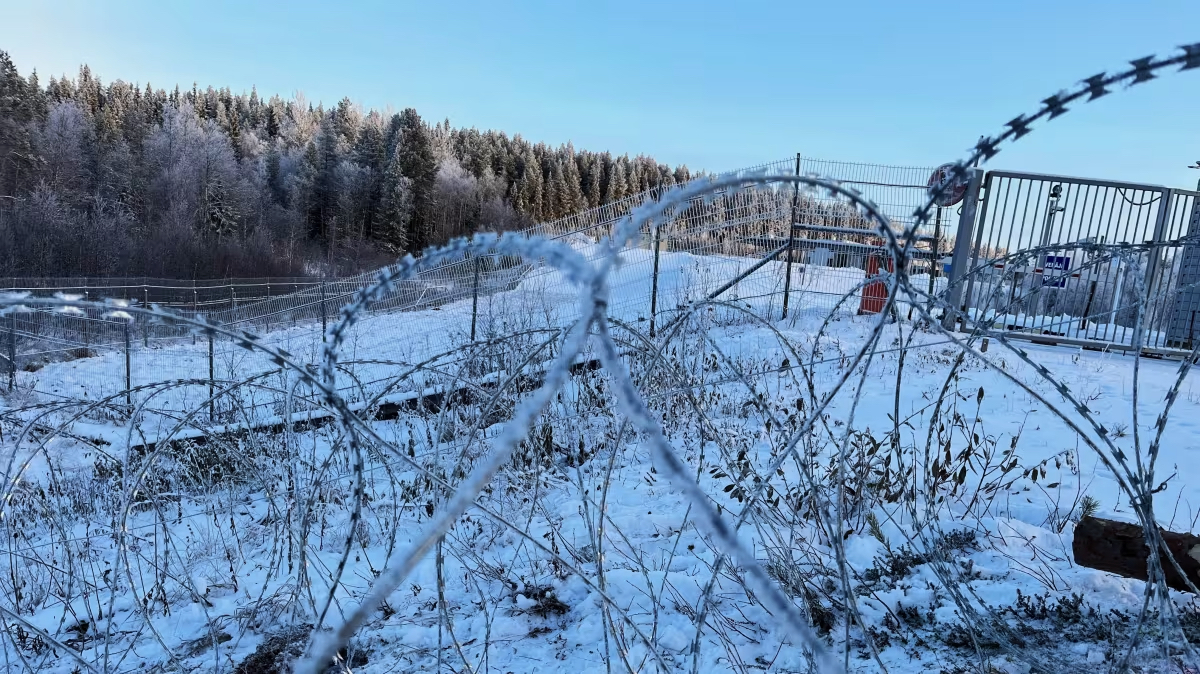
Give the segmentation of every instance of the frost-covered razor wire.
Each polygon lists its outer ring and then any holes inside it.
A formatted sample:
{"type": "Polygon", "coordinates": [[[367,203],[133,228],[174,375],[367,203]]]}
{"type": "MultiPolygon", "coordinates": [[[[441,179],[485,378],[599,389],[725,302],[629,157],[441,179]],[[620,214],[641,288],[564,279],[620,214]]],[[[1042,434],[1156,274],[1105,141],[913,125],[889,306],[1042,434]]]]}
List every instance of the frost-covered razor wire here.
{"type": "MultiPolygon", "coordinates": [[[[563,620],[524,638],[563,632],[537,654],[599,671],[906,670],[890,639],[903,639],[924,667],[958,647],[984,672],[1001,656],[1040,672],[1095,667],[1052,643],[1030,645],[1032,620],[1077,626],[1081,602],[997,609],[979,570],[956,555],[984,546],[1048,588],[1061,592],[1063,569],[1047,546],[1026,538],[1019,554],[998,538],[1022,536],[1010,504],[1013,487],[1077,468],[1084,449],[1098,461],[1146,534],[1149,579],[1132,623],[1104,622],[1112,670],[1197,671],[1193,610],[1169,590],[1165,563],[1199,595],[1162,540],[1155,498],[1175,476],[1163,478],[1164,436],[1200,347],[1181,361],[1147,437],[1140,422],[1143,317],[1163,290],[1141,272],[1163,251],[1200,245],[1190,237],[1136,245],[1062,241],[979,262],[956,278],[964,283],[1003,262],[1007,271],[978,287],[988,311],[962,311],[915,274],[942,185],[908,218],[895,216],[847,183],[772,166],[682,185],[618,207],[587,241],[548,229],[457,240],[358,280],[317,344],[249,330],[238,322],[117,299],[5,295],[2,318],[29,313],[160,325],[203,342],[231,341],[221,372],[48,397],[13,395],[0,417],[6,562],[0,578],[5,666],[14,671],[114,672],[195,668],[241,672],[293,661],[305,672],[370,668],[485,672],[518,668],[508,646],[519,620],[563,620]],[[1094,409],[1096,399],[997,326],[994,318],[1012,313],[1011,272],[1064,246],[1088,252],[1085,268],[1121,259],[1134,289],[1130,441],[1094,409]],[[798,200],[882,239],[890,271],[850,278],[833,299],[780,319],[776,287],[739,287],[769,262],[744,255],[792,253],[768,222],[791,223],[798,200]],[[528,281],[535,267],[542,282],[476,298],[470,325],[451,311],[432,328],[374,321],[418,280],[472,278],[484,258],[528,281]],[[982,375],[1039,408],[1076,445],[1028,466],[1018,460],[1018,429],[1006,450],[985,417],[982,375]],[[672,224],[670,237],[720,262],[676,269],[676,283],[662,285],[661,314],[625,306],[649,235],[657,293],[662,230],[672,224]],[[897,598],[916,590],[904,580],[917,564],[930,571],[928,614],[897,598]],[[872,317],[849,319],[868,286],[887,289],[872,317]],[[948,599],[957,618],[937,646],[922,626],[945,619],[948,599]],[[383,351],[358,347],[388,329],[398,333],[383,351]],[[875,564],[864,570],[858,547],[877,539],[875,564]],[[728,237],[728,224],[758,229],[728,237]]],[[[1200,44],[1171,57],[1136,59],[1128,70],[1089,78],[979,143],[951,172],[956,180],[1033,127],[1117,86],[1141,84],[1172,66],[1200,67],[1200,44]]],[[[1045,525],[1062,534],[1084,508],[1082,486],[1068,512],[1051,511],[1045,525]]]]}

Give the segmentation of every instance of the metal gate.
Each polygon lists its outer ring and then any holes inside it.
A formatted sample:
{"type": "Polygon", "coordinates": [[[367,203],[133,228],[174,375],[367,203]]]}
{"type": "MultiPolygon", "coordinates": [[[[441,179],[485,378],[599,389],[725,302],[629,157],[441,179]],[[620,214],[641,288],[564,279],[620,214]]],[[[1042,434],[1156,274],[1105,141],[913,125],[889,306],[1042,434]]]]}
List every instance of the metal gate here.
{"type": "Polygon", "coordinates": [[[1200,235],[1200,193],[1142,184],[1006,171],[988,171],[983,178],[974,220],[962,223],[954,251],[957,268],[952,270],[958,297],[951,298],[970,321],[1017,336],[1122,350],[1133,348],[1140,325],[1141,346],[1162,352],[1191,348],[1200,306],[1200,253],[1187,235],[1200,235]]]}

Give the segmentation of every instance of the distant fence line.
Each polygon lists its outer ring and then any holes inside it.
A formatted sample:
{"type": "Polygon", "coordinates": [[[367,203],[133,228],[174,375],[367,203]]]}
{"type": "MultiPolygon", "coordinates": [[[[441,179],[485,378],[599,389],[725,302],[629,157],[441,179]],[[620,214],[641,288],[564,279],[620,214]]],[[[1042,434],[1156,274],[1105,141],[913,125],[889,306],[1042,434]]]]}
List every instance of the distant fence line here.
{"type": "MultiPolygon", "coordinates": [[[[805,237],[794,237],[794,255],[788,258],[788,274],[818,247],[818,263],[864,269],[862,248],[871,248],[872,238],[865,222],[856,221],[857,214],[820,195],[801,194],[789,186],[724,194],[711,201],[690,203],[669,226],[646,232],[640,248],[705,255],[759,257],[790,236],[789,223],[800,217],[815,229],[805,237]],[[844,227],[863,229],[861,236],[846,236],[817,230],[844,227]]],[[[374,272],[333,279],[293,278],[226,279],[201,281],[142,278],[79,278],[0,279],[10,290],[41,295],[65,293],[93,300],[107,298],[158,304],[186,315],[199,313],[219,322],[264,332],[279,327],[306,325],[314,330],[328,322],[339,307],[375,278],[374,272]]],[[[109,320],[97,311],[75,314],[38,311],[7,315],[0,327],[8,343],[0,347],[0,359],[8,360],[10,386],[18,370],[91,355],[105,348],[130,351],[124,372],[111,372],[115,384],[131,382],[141,360],[137,350],[196,337],[173,325],[109,320]]],[[[475,338],[478,298],[515,287],[523,280],[545,272],[540,266],[492,255],[460,260],[428,269],[395,289],[390,297],[374,306],[374,312],[413,311],[471,299],[470,337],[475,338]]],[[[859,183],[899,222],[908,217],[924,193],[922,177],[930,170],[827,162],[797,157],[745,169],[778,173],[839,173],[838,177],[859,183]]],[[[552,238],[578,237],[580,245],[601,240],[613,223],[647,200],[659,197],[665,188],[638,194],[552,222],[538,224],[524,233],[552,238]]],[[[652,269],[625,268],[618,272],[616,282],[641,282],[653,274],[652,286],[634,292],[639,316],[671,310],[671,299],[657,297],[657,252],[652,269]]],[[[758,294],[780,293],[787,284],[775,277],[758,294]]]]}
{"type": "MultiPolygon", "coordinates": [[[[1082,341],[1123,348],[1132,343],[1133,287],[1126,262],[1099,270],[1071,243],[1089,237],[1110,242],[1176,239],[1200,227],[1200,205],[1193,192],[1086,179],[977,170],[962,203],[941,209],[917,233],[917,244],[908,261],[910,274],[925,274],[929,292],[950,288],[947,301],[973,319],[1016,336],[1082,341]],[[1019,268],[978,270],[981,264],[1006,252],[1047,245],[1066,246],[1049,259],[1019,268]],[[1043,268],[1068,265],[1058,273],[1043,268]]],[[[646,252],[612,274],[613,287],[639,284],[615,299],[612,309],[653,323],[674,308],[674,298],[659,296],[660,255],[687,252],[719,265],[722,260],[743,260],[749,266],[773,253],[776,259],[739,283],[740,298],[777,298],[779,315],[785,317],[796,295],[841,296],[851,284],[837,268],[860,280],[885,268],[876,260],[884,242],[857,212],[831,198],[782,184],[715,195],[715,199],[689,202],[670,222],[645,230],[636,247],[646,252]],[[805,275],[806,267],[825,270],[805,275]]],[[[260,334],[282,327],[298,327],[316,336],[357,291],[375,281],[376,271],[343,278],[260,278],[205,280],[135,278],[0,278],[6,289],[43,295],[57,293],[158,304],[185,315],[198,314],[260,334]]],[[[105,375],[116,385],[157,380],[145,368],[161,368],[164,379],[178,370],[137,352],[198,337],[174,325],[109,320],[98,310],[73,314],[37,311],[0,317],[0,371],[13,387],[18,370],[89,356],[106,349],[126,350],[125,366],[105,375]]],[[[376,314],[437,308],[459,302],[465,336],[476,339],[480,299],[515,287],[548,271],[540,265],[493,254],[440,263],[398,286],[372,309],[376,314]]],[[[797,158],[747,168],[776,174],[816,174],[834,178],[864,193],[898,229],[911,223],[915,209],[923,203],[932,168],[886,166],[797,158]]],[[[1200,302],[1180,279],[1200,268],[1181,245],[1147,257],[1150,301],[1146,318],[1147,346],[1162,351],[1189,347],[1200,302]]],[[[592,259],[604,255],[594,244],[607,234],[613,223],[668,189],[662,187],[525,230],[524,234],[556,239],[571,238],[592,259]]],[[[445,323],[410,326],[416,333],[445,330],[445,323]]],[[[214,349],[209,349],[208,364],[192,378],[211,376],[214,349]]]]}

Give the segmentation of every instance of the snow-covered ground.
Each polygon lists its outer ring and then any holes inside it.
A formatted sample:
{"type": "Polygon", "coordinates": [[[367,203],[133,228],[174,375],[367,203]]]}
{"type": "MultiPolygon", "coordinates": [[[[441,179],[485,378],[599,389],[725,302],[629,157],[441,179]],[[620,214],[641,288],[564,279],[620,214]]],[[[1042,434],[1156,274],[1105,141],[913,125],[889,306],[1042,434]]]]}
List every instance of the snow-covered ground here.
{"type": "MultiPolygon", "coordinates": [[[[1144,584],[1074,565],[1071,536],[1087,495],[1097,516],[1134,521],[1126,493],[1067,419],[1092,434],[1084,411],[1105,426],[1109,440],[1130,456],[1145,455],[1179,364],[1135,359],[1068,348],[1020,345],[1056,382],[993,340],[986,365],[973,357],[954,369],[959,350],[945,336],[904,322],[887,326],[868,364],[852,365],[877,319],[855,316],[857,297],[833,313],[838,297],[863,281],[861,270],[795,266],[789,317],[781,319],[782,264],[770,264],[690,319],[683,330],[663,335],[675,307],[703,296],[755,261],[663,252],[659,280],[658,359],[647,355],[651,252],[638,249],[614,277],[610,314],[638,331],[615,330],[639,389],[711,503],[731,522],[744,513],[746,491],[766,480],[766,500],[748,512],[739,536],[839,657],[855,671],[927,672],[1088,670],[1118,663],[1142,605],[1144,584]],[[826,399],[825,414],[789,455],[783,445],[826,399]],[[835,558],[840,547],[849,569],[844,579],[835,558]]],[[[6,667],[12,671],[228,671],[275,646],[300,649],[339,576],[325,626],[339,626],[378,575],[411,547],[449,495],[422,471],[455,484],[490,446],[520,393],[499,395],[495,410],[478,401],[368,424],[375,436],[363,451],[361,517],[355,516],[356,459],[336,425],[294,434],[253,435],[139,456],[127,448],[158,435],[189,411],[206,416],[207,383],[149,387],[135,394],[136,422],[114,412],[53,403],[118,395],[124,388],[124,354],[110,353],[22,373],[0,439],[10,479],[4,515],[8,544],[0,587],[6,667]],[[15,420],[37,425],[22,438],[15,420]]],[[[603,371],[576,375],[556,398],[514,460],[356,635],[350,657],[353,672],[811,671],[808,655],[746,587],[743,567],[716,569],[718,553],[686,497],[666,479],[642,440],[624,427],[603,371]]],[[[357,324],[342,356],[341,390],[356,400],[547,362],[555,349],[538,350],[546,329],[567,326],[577,310],[577,293],[556,273],[528,277],[516,290],[481,299],[479,334],[494,343],[467,354],[470,301],[423,312],[373,315],[357,324]],[[411,363],[433,363],[412,375],[411,363]]],[[[1155,476],[1159,524],[1176,531],[1195,530],[1200,513],[1200,483],[1190,477],[1199,459],[1200,387],[1189,374],[1165,424],[1155,476]]],[[[133,385],[208,377],[207,343],[184,341],[138,352],[133,385]]],[[[224,423],[280,413],[288,393],[308,395],[293,378],[278,374],[217,401],[224,423]]],[[[219,344],[215,380],[235,383],[277,369],[261,354],[219,344]]],[[[265,334],[304,363],[316,363],[322,340],[310,325],[265,334]]],[[[1131,662],[1145,671],[1172,671],[1179,640],[1169,652],[1138,650],[1131,662]]],[[[1200,622],[1184,614],[1192,640],[1200,622]]],[[[1154,627],[1142,642],[1162,645],[1154,627]]]]}
{"type": "MultiPolygon", "coordinates": [[[[162,382],[192,381],[192,385],[173,388],[168,394],[152,387],[132,394],[133,402],[150,398],[149,409],[185,410],[209,396],[210,361],[208,340],[203,337],[152,341],[146,347],[134,340],[129,359],[129,387],[126,381],[126,354],[120,349],[102,350],[93,357],[49,363],[35,372],[18,372],[18,386],[47,398],[98,400],[113,396],[122,404],[126,388],[151,387],[162,382]]],[[[472,301],[466,299],[425,311],[370,314],[353,326],[340,357],[356,383],[344,391],[353,398],[358,386],[391,382],[396,369],[435,357],[469,342],[472,301]]],[[[556,272],[542,268],[521,282],[515,290],[481,297],[478,305],[477,336],[486,340],[525,329],[565,327],[577,314],[577,292],[556,272]]],[[[705,296],[758,261],[750,258],[663,252],[660,259],[657,311],[659,324],[667,322],[679,305],[705,296]]],[[[866,276],[857,268],[815,267],[797,264],[792,268],[791,311],[829,312],[848,292],[853,294],[839,309],[852,314],[859,308],[857,287],[866,276]]],[[[611,317],[648,327],[653,252],[636,248],[626,253],[624,266],[612,276],[611,317]]],[[[773,261],[730,289],[721,298],[748,302],[765,315],[778,315],[782,310],[785,264],[773,261]]],[[[226,338],[218,337],[213,345],[212,378],[218,382],[233,382],[279,369],[264,352],[248,352],[226,338]]],[[[303,363],[318,363],[323,343],[320,325],[310,322],[266,332],[259,343],[285,349],[303,363]]],[[[595,259],[600,253],[598,245],[581,247],[584,254],[595,259]]]]}

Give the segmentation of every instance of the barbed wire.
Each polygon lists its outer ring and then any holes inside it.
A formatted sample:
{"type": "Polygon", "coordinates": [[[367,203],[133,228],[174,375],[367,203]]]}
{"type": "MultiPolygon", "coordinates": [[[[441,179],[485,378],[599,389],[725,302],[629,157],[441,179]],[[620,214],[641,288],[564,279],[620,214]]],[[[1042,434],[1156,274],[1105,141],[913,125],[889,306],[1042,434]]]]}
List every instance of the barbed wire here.
{"type": "MultiPolygon", "coordinates": [[[[317,370],[250,331],[158,307],[60,297],[0,296],[0,315],[29,308],[61,312],[92,311],[107,320],[132,321],[136,316],[232,341],[246,351],[265,355],[275,370],[228,382],[173,420],[168,439],[190,424],[215,401],[251,390],[258,379],[286,375],[284,417],[288,420],[300,388],[304,404],[323,406],[333,417],[334,450],[312,460],[307,496],[292,495],[300,513],[286,540],[296,540],[299,572],[310,598],[314,627],[299,671],[320,673],[425,558],[472,509],[478,509],[548,555],[567,564],[637,636],[660,668],[669,669],[654,641],[607,594],[574,564],[480,499],[571,379],[571,368],[592,349],[601,363],[623,424],[617,438],[629,431],[650,449],[654,462],[686,500],[689,518],[701,526],[717,554],[699,599],[692,670],[699,669],[699,639],[723,566],[732,561],[755,599],[773,616],[781,639],[792,639],[814,658],[819,672],[848,669],[851,627],[858,625],[879,667],[886,669],[858,607],[841,532],[850,515],[845,480],[825,492],[828,507],[814,508],[813,517],[827,533],[846,616],[841,663],[761,561],[738,539],[738,530],[762,507],[785,461],[794,461],[807,488],[816,494],[821,483],[801,446],[817,431],[830,438],[838,476],[849,475],[852,427],[870,367],[877,356],[933,345],[953,347],[957,356],[933,405],[924,451],[934,447],[934,421],[952,401],[952,378],[968,360],[989,368],[1044,407],[1096,455],[1128,497],[1148,541],[1149,567],[1141,621],[1155,599],[1165,627],[1182,634],[1166,584],[1162,554],[1198,595],[1166,546],[1154,516],[1155,471],[1167,418],[1200,351],[1199,344],[1181,364],[1145,452],[1136,425],[1139,357],[1134,359],[1134,448],[1132,458],[1112,440],[1107,428],[1066,383],[1009,338],[916,284],[908,271],[919,233],[950,184],[935,185],[908,225],[896,231],[882,209],[851,186],[816,176],[746,172],[663,191],[656,199],[632,208],[599,243],[603,254],[591,260],[563,240],[528,234],[481,235],[459,240],[383,269],[344,306],[327,332],[317,370]],[[613,330],[639,334],[632,326],[609,318],[612,279],[628,246],[697,202],[708,204],[714,196],[782,185],[815,191],[873,224],[895,271],[865,279],[845,293],[816,329],[813,345],[829,338],[837,310],[870,283],[884,283],[888,293],[857,347],[837,360],[842,370],[825,392],[818,395],[811,376],[819,365],[832,362],[808,348],[804,365],[776,369],[776,374],[798,368],[814,403],[801,423],[788,429],[755,393],[750,400],[778,431],[772,458],[745,492],[742,510],[731,525],[709,499],[640,389],[613,330]],[[547,340],[558,349],[537,388],[517,394],[514,374],[487,405],[510,393],[516,398],[510,418],[457,484],[379,435],[339,385],[343,352],[355,323],[401,284],[440,264],[484,255],[504,255],[547,266],[578,291],[579,315],[562,333],[547,340]],[[440,494],[421,532],[377,573],[356,605],[346,613],[340,600],[368,497],[368,473],[402,464],[429,481],[440,494]],[[316,523],[324,486],[346,479],[351,481],[345,536],[322,598],[307,570],[317,564],[307,542],[316,523]],[[1062,398],[1062,406],[976,347],[982,336],[992,337],[1062,398]],[[897,319],[902,303],[935,339],[914,346],[897,319]],[[827,413],[844,390],[850,397],[845,427],[837,431],[826,425],[827,413]],[[895,324],[899,347],[883,348],[883,335],[895,324]],[[942,323],[947,316],[970,328],[955,334],[942,323]],[[343,616],[331,632],[323,629],[335,608],[343,616]],[[394,459],[367,467],[367,459],[387,452],[394,459]],[[339,461],[347,470],[332,476],[339,461]]],[[[1038,111],[1012,119],[1001,134],[981,139],[967,157],[950,169],[951,181],[964,181],[975,161],[986,161],[1040,123],[1058,118],[1073,104],[1097,100],[1117,85],[1136,86],[1177,65],[1182,71],[1200,67],[1200,45],[1188,45],[1175,56],[1135,59],[1127,70],[1085,78],[1078,86],[1045,99],[1038,111]]],[[[131,593],[137,587],[134,515],[157,467],[168,462],[168,443],[159,442],[142,456],[109,456],[122,468],[111,578],[124,577],[131,593]]],[[[34,461],[50,462],[49,443],[89,413],[119,404],[123,392],[78,405],[47,434],[44,422],[72,406],[32,405],[4,471],[4,503],[12,503],[34,461]],[[20,460],[15,447],[37,434],[33,451],[20,460]]],[[[980,599],[945,558],[931,553],[930,565],[964,617],[971,635],[1001,636],[991,622],[978,618],[980,599]]],[[[90,671],[112,671],[117,590],[109,592],[102,658],[95,664],[12,609],[2,606],[4,614],[90,671]]],[[[709,298],[685,304],[657,337],[640,336],[654,346],[651,373],[707,309],[731,305],[709,298]]],[[[936,502],[913,497],[902,503],[925,550],[936,551],[942,533],[936,502]]],[[[1139,256],[1168,243],[1134,245],[1084,244],[1097,260],[1121,255],[1137,268],[1139,256]]],[[[153,393],[138,402],[130,417],[146,414],[155,395],[212,381],[184,380],[136,388],[153,393]]],[[[735,382],[753,391],[751,379],[711,338],[706,342],[735,382]]],[[[183,666],[178,654],[147,616],[142,623],[176,666],[183,666]]],[[[1003,638],[993,638],[1011,656],[1042,670],[1047,667],[1003,638]]],[[[69,555],[72,545],[93,537],[68,537],[63,526],[52,543],[69,555]]],[[[1143,302],[1136,304],[1133,353],[1140,357],[1143,302]]],[[[164,559],[185,560],[174,539],[164,531],[164,559]]],[[[780,331],[759,320],[798,361],[803,354],[780,331]]],[[[1061,244],[1008,255],[1014,263],[1060,248],[1061,244]]],[[[1128,666],[1141,635],[1137,629],[1117,666],[1128,666]]],[[[203,594],[192,578],[172,577],[196,597],[203,594]]],[[[461,452],[478,445],[477,422],[461,452]]],[[[1134,275],[1140,297],[1150,294],[1144,280],[1134,275]]],[[[898,365],[895,398],[898,412],[901,370],[898,365]]],[[[133,447],[134,424],[129,423],[126,446],[133,447]]],[[[898,442],[900,419],[896,413],[893,431],[898,442]]],[[[1189,658],[1195,657],[1185,636],[1182,642],[1189,658]]],[[[736,454],[722,439],[721,453],[736,454]]],[[[367,393],[360,381],[348,389],[367,393]]],[[[33,667],[12,641],[27,669],[33,667]]],[[[165,523],[159,502],[153,509],[165,523]]],[[[412,376],[412,369],[390,383],[412,376]]]]}

